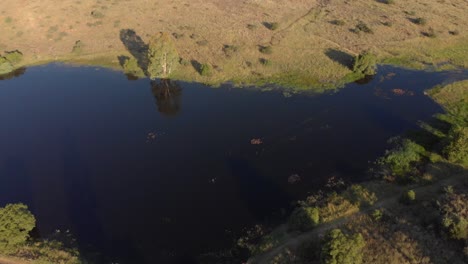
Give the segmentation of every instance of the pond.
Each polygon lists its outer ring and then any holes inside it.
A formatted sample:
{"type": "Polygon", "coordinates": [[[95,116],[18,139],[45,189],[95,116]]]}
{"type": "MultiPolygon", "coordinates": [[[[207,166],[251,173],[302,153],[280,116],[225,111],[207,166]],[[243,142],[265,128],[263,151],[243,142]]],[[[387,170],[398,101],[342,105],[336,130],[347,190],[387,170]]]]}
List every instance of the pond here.
{"type": "Polygon", "coordinates": [[[307,93],[296,94],[277,89],[234,88],[228,84],[212,89],[201,84],[164,81],[132,80],[119,72],[92,67],[75,67],[53,64],[23,69],[0,82],[0,204],[22,202],[28,205],[37,218],[37,235],[46,236],[58,229],[71,231],[83,251],[100,252],[101,262],[138,263],[194,263],[197,256],[229,247],[242,230],[258,223],[270,223],[290,207],[291,203],[322,187],[330,177],[342,178],[348,182],[358,182],[366,179],[368,166],[388,148],[387,139],[417,127],[418,120],[426,120],[442,109],[422,92],[435,85],[466,77],[466,72],[445,72],[431,73],[381,66],[378,75],[364,82],[350,84],[338,91],[319,95],[307,93]]]}

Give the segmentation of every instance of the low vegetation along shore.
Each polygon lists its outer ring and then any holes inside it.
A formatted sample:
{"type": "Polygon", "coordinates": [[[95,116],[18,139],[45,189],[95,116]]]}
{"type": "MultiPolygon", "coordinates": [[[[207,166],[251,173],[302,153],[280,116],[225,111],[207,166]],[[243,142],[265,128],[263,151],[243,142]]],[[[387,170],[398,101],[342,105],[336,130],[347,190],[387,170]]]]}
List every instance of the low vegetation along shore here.
{"type": "Polygon", "coordinates": [[[7,1],[0,6],[0,51],[21,51],[25,57],[18,66],[41,64],[54,61],[105,66],[122,70],[122,56],[131,58],[146,48],[151,38],[161,32],[168,33],[178,52],[180,65],[171,74],[170,78],[214,84],[230,81],[240,84],[259,84],[272,83],[299,88],[331,88],[353,79],[353,58],[365,51],[375,54],[379,62],[421,68],[429,66],[444,69],[468,66],[468,7],[465,0],[437,1],[366,0],[354,1],[336,0],[294,1],[290,0],[270,1],[249,0],[240,2],[220,0],[197,1],[95,0],[69,0],[61,1],[46,0],[42,1],[7,1]]]}
{"type": "Polygon", "coordinates": [[[239,240],[239,245],[249,249],[253,255],[248,263],[324,263],[328,264],[361,263],[383,264],[394,263],[466,263],[468,259],[468,79],[444,86],[436,87],[427,92],[433,99],[444,107],[446,113],[437,115],[430,121],[421,125],[421,129],[390,140],[395,146],[377,161],[372,171],[377,179],[357,185],[346,186],[340,181],[333,181],[323,190],[300,202],[289,218],[288,222],[269,233],[258,227],[239,240]]]}

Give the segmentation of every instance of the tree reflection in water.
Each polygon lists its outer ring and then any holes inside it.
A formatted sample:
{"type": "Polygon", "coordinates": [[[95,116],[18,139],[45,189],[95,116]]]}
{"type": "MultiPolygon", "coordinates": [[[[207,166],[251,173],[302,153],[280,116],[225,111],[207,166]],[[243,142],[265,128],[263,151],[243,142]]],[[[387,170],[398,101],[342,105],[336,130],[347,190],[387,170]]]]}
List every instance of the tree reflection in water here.
{"type": "Polygon", "coordinates": [[[168,79],[160,79],[159,81],[157,80],[151,81],[151,88],[153,95],[155,98],[157,107],[159,112],[165,116],[176,116],[179,112],[181,108],[181,100],[182,90],[180,86],[175,82],[168,79]]]}

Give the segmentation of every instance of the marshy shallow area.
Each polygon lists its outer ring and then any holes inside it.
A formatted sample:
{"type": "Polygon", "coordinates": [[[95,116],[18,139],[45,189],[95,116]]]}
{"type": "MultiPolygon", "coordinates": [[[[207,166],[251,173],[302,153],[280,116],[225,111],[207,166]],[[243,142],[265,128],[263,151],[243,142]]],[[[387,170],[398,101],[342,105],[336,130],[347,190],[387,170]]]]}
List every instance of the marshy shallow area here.
{"type": "Polygon", "coordinates": [[[304,198],[308,193],[321,187],[332,176],[351,182],[365,181],[370,163],[385,151],[389,138],[418,127],[418,121],[426,120],[443,109],[424,94],[424,90],[440,84],[468,77],[467,71],[443,72],[424,72],[381,66],[377,75],[362,82],[350,84],[335,92],[318,95],[306,93],[297,94],[278,89],[235,88],[227,84],[215,89],[200,84],[169,81],[129,80],[122,73],[91,67],[73,67],[55,64],[29,68],[0,81],[0,121],[3,125],[0,131],[0,204],[22,202],[28,205],[37,219],[37,235],[47,235],[58,229],[72,231],[83,251],[100,252],[105,260],[122,263],[185,263],[202,254],[229,247],[242,230],[255,224],[273,222],[290,209],[291,202],[304,198]]]}

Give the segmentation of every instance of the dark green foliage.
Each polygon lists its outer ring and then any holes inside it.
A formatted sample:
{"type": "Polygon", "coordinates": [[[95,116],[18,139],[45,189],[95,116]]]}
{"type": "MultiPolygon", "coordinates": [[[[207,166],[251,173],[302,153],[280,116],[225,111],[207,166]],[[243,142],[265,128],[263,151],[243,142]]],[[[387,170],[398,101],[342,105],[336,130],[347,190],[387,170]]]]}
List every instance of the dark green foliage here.
{"type": "Polygon", "coordinates": [[[444,149],[443,152],[447,159],[451,162],[460,164],[468,167],[468,127],[458,127],[456,126],[451,129],[447,138],[448,144],[444,149]]]}
{"type": "Polygon", "coordinates": [[[27,205],[21,204],[7,204],[4,208],[0,208],[0,250],[6,250],[17,245],[24,243],[29,237],[29,233],[35,226],[35,218],[28,209],[27,205]]]}
{"type": "Polygon", "coordinates": [[[77,55],[82,53],[84,46],[83,42],[81,40],[77,40],[74,45],[72,49],[72,53],[77,54],[77,55]]]}
{"type": "Polygon", "coordinates": [[[200,67],[199,72],[201,76],[211,76],[213,72],[213,66],[212,68],[211,64],[205,63],[203,64],[201,64],[200,67]]]}
{"type": "Polygon", "coordinates": [[[22,61],[23,55],[20,51],[16,50],[15,51],[11,51],[5,52],[4,57],[13,65],[15,65],[22,61]]]}
{"type": "Polygon", "coordinates": [[[260,46],[259,50],[261,53],[268,54],[272,54],[273,52],[273,50],[271,46],[260,46]]]}
{"type": "Polygon", "coordinates": [[[170,35],[162,32],[157,35],[150,40],[148,51],[148,67],[147,71],[149,79],[162,78],[168,78],[172,72],[179,64],[179,55],[170,35]]]}
{"type": "Polygon", "coordinates": [[[377,63],[377,57],[368,51],[366,51],[355,57],[353,67],[353,72],[359,74],[368,75],[372,75],[376,73],[377,63]]]}
{"type": "Polygon", "coordinates": [[[344,234],[340,229],[334,229],[329,232],[325,238],[321,253],[321,262],[325,264],[358,264],[362,263],[363,253],[362,251],[365,246],[365,241],[361,234],[349,235],[344,234]]]}
{"type": "Polygon", "coordinates": [[[319,224],[319,209],[315,207],[297,207],[293,212],[289,219],[288,226],[289,230],[300,231],[305,231],[310,229],[314,227],[319,224]]]}
{"type": "Polygon", "coordinates": [[[371,28],[365,23],[363,21],[359,21],[354,30],[355,33],[363,32],[365,33],[372,34],[373,32],[371,28]]]}

